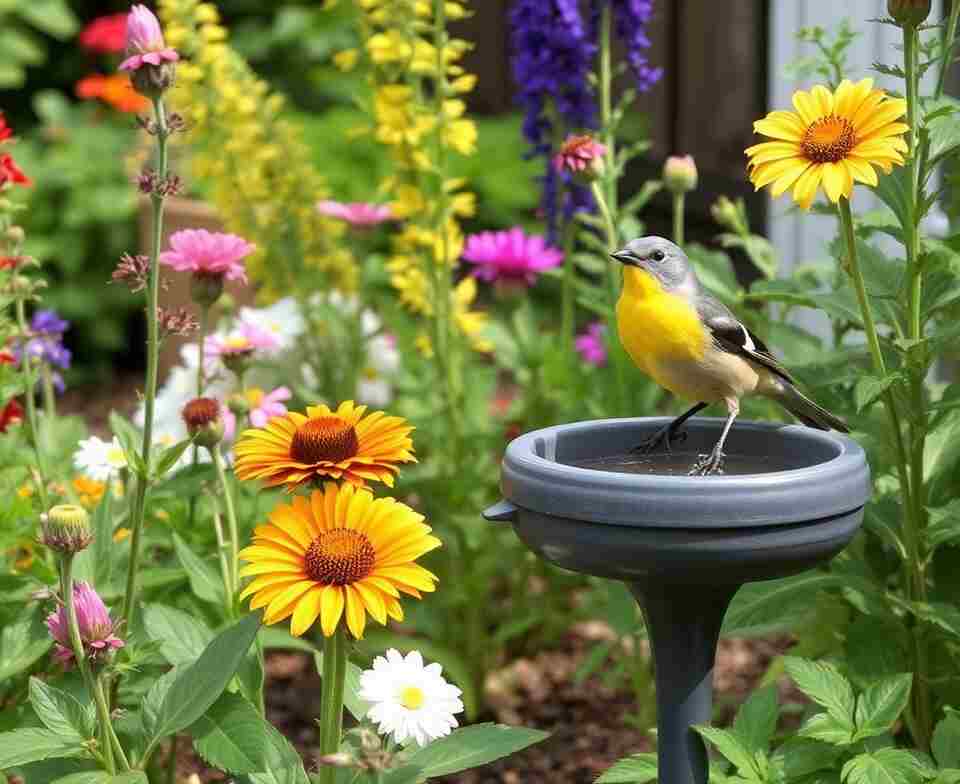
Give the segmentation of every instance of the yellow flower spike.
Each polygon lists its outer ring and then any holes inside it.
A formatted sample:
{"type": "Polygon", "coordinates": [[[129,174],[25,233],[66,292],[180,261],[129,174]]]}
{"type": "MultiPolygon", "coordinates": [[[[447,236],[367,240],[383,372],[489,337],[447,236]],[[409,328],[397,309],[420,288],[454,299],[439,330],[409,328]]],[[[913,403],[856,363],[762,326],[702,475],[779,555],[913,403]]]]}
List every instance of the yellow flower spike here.
{"type": "Polygon", "coordinates": [[[902,165],[908,148],[903,137],[910,127],[899,120],[906,112],[906,101],[890,98],[881,90],[873,90],[873,79],[864,79],[856,84],[844,79],[834,92],[818,84],[808,92],[798,90],[793,97],[794,112],[779,110],[754,123],[754,131],[772,139],[746,148],[749,178],[757,190],[768,186],[775,197],[792,189],[792,199],[806,211],[810,208],[818,190],[822,188],[828,199],[835,204],[842,197],[849,199],[856,181],[875,187],[877,180],[875,166],[888,173],[894,165],[902,165]]]}
{"type": "Polygon", "coordinates": [[[241,599],[251,597],[251,609],[265,607],[264,622],[270,625],[291,618],[291,633],[298,638],[318,621],[324,636],[331,636],[342,622],[357,640],[363,637],[367,615],[382,624],[390,617],[403,617],[396,598],[401,594],[416,597],[434,590],[438,578],[415,562],[425,554],[441,546],[422,516],[393,498],[374,498],[369,490],[328,482],[307,497],[295,496],[292,504],[279,504],[270,515],[268,523],[255,528],[253,544],[239,553],[245,563],[240,575],[254,577],[241,594],[241,599]]]}
{"type": "Polygon", "coordinates": [[[344,72],[348,72],[354,69],[359,58],[359,52],[355,49],[349,49],[338,52],[332,57],[335,67],[344,72]]]}

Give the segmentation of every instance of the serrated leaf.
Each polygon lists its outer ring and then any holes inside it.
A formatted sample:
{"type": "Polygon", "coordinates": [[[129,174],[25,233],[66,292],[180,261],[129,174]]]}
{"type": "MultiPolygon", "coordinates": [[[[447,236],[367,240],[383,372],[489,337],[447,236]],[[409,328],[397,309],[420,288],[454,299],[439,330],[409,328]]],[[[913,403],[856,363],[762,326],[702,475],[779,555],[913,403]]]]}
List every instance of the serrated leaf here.
{"type": "Polygon", "coordinates": [[[813,739],[797,737],[790,739],[777,749],[771,764],[783,770],[786,780],[792,781],[820,770],[832,769],[838,757],[842,752],[838,747],[813,739]]]}
{"type": "Polygon", "coordinates": [[[85,756],[86,752],[77,740],[66,740],[62,735],[48,729],[32,728],[23,728],[0,734],[0,770],[48,759],[85,756]]]}
{"type": "Polygon", "coordinates": [[[618,761],[595,780],[595,784],[646,784],[657,779],[657,755],[652,753],[643,753],[629,756],[618,761]]]}
{"type": "Polygon", "coordinates": [[[960,716],[950,711],[936,726],[932,737],[931,748],[938,765],[942,768],[949,768],[960,769],[960,716]]]}
{"type": "Polygon", "coordinates": [[[438,739],[413,753],[407,761],[411,765],[421,768],[426,778],[448,775],[489,763],[540,742],[550,735],[546,732],[525,728],[489,723],[482,723],[454,730],[450,735],[438,739]]]}
{"type": "Polygon", "coordinates": [[[167,693],[172,685],[178,677],[180,668],[175,667],[164,674],[152,684],[142,702],[140,714],[140,722],[145,737],[149,739],[157,736],[158,723],[162,706],[167,693]]]}
{"type": "Polygon", "coordinates": [[[774,631],[791,629],[804,620],[816,609],[816,597],[821,590],[840,589],[846,584],[843,576],[814,571],[809,571],[796,576],[777,580],[749,583],[738,591],[725,617],[722,632],[723,636],[752,636],[768,634],[774,631]]]}
{"type": "Polygon", "coordinates": [[[765,687],[755,690],[748,700],[741,706],[736,715],[732,730],[750,752],[762,751],[766,752],[776,727],[778,716],[777,688],[773,683],[765,687]]]}
{"type": "Polygon", "coordinates": [[[48,729],[60,735],[67,741],[79,743],[94,737],[96,732],[93,705],[85,707],[72,695],[55,688],[35,677],[29,679],[29,690],[30,702],[39,719],[48,729]]]}
{"type": "Polygon", "coordinates": [[[260,614],[251,614],[219,634],[206,648],[201,656],[192,664],[181,669],[163,699],[156,721],[155,735],[150,740],[151,745],[160,739],[180,731],[197,721],[218,698],[233,677],[245,654],[255,638],[261,623],[260,614]]]}
{"type": "Polygon", "coordinates": [[[175,608],[157,604],[149,604],[144,609],[144,625],[149,637],[160,644],[160,652],[171,665],[189,664],[196,660],[214,637],[214,632],[196,618],[175,608]]]}
{"type": "Polygon", "coordinates": [[[715,749],[735,767],[739,773],[753,779],[760,779],[760,771],[754,754],[736,734],[724,729],[707,726],[694,726],[693,729],[712,745],[715,749]]]}
{"type": "Polygon", "coordinates": [[[815,702],[827,709],[828,713],[845,726],[853,727],[855,702],[853,690],[849,682],[833,665],[825,662],[816,662],[794,657],[785,657],[784,663],[787,672],[801,690],[815,702]]]}
{"type": "Polygon", "coordinates": [[[906,671],[909,667],[909,659],[906,646],[907,633],[898,620],[883,620],[870,616],[859,616],[846,631],[845,650],[848,670],[853,680],[865,689],[881,679],[906,671]]]}
{"type": "Polygon", "coordinates": [[[37,610],[31,614],[25,614],[16,621],[4,625],[0,632],[0,683],[28,668],[49,650],[52,645],[49,633],[44,624],[41,613],[37,610]]]}
{"type": "Polygon", "coordinates": [[[187,438],[177,443],[165,448],[158,457],[153,469],[154,481],[160,481],[182,456],[187,449],[191,446],[193,442],[192,438],[187,438]]]}
{"type": "Polygon", "coordinates": [[[822,741],[838,746],[847,746],[852,742],[853,730],[852,726],[838,720],[828,713],[818,713],[810,717],[798,731],[798,736],[822,741]]]}
{"type": "Polygon", "coordinates": [[[903,673],[882,680],[872,685],[858,697],[855,716],[857,730],[854,737],[854,741],[882,734],[889,730],[905,708],[908,702],[913,678],[912,674],[903,673]]]}
{"type": "Polygon", "coordinates": [[[175,531],[173,537],[174,548],[178,559],[186,572],[193,592],[197,597],[221,607],[224,605],[224,596],[222,579],[210,564],[198,557],[175,531]]]}
{"type": "Polygon", "coordinates": [[[897,373],[892,373],[882,377],[864,374],[854,387],[854,400],[858,413],[862,411],[881,397],[901,376],[897,373]]]}
{"type": "Polygon", "coordinates": [[[207,763],[233,774],[251,773],[268,770],[271,766],[270,750],[273,746],[272,730],[276,732],[272,726],[262,718],[255,707],[239,694],[224,693],[210,709],[189,730],[196,751],[207,763]]]}
{"type": "Polygon", "coordinates": [[[857,755],[845,764],[841,772],[841,779],[848,784],[919,784],[922,780],[921,769],[917,760],[910,752],[902,749],[888,748],[869,753],[857,755]]]}
{"type": "Polygon", "coordinates": [[[929,522],[923,534],[931,550],[943,545],[953,543],[960,539],[960,499],[953,499],[944,506],[928,508],[929,522]]]}
{"type": "Polygon", "coordinates": [[[101,770],[96,771],[85,771],[74,773],[57,779],[51,784],[148,784],[148,779],[146,773],[142,771],[131,771],[114,775],[101,770]]]}

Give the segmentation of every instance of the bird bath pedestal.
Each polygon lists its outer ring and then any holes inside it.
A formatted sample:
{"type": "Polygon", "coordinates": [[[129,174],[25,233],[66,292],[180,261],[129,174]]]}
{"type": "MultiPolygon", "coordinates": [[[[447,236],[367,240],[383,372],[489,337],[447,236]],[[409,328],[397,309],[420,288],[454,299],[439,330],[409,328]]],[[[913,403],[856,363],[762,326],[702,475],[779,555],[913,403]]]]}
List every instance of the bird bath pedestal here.
{"type": "MultiPolygon", "coordinates": [[[[870,475],[863,450],[849,438],[800,426],[737,422],[728,443],[731,466],[739,460],[763,466],[764,473],[700,477],[626,473],[578,467],[579,463],[625,454],[670,420],[659,418],[589,421],[553,427],[522,435],[508,445],[502,466],[501,486],[504,500],[483,512],[487,520],[511,522],[518,537],[536,554],[563,568],[626,582],[642,608],[651,642],[657,691],[659,784],[707,784],[708,768],[705,746],[691,727],[711,721],[713,664],[723,617],[736,591],[746,582],[783,577],[814,567],[840,552],[859,528],[870,492],[870,475]]],[[[708,453],[719,435],[723,420],[702,418],[690,420],[683,452],[708,453]]]]}

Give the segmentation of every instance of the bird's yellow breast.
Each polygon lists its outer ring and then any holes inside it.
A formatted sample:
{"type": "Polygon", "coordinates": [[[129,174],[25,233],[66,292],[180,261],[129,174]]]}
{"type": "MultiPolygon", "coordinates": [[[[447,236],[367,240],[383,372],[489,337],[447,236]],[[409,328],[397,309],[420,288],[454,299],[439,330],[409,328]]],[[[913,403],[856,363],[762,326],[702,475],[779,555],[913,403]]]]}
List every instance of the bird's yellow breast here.
{"type": "Polygon", "coordinates": [[[635,267],[626,267],[624,271],[624,287],[617,304],[617,320],[619,336],[626,351],[639,367],[668,389],[673,388],[660,369],[665,365],[673,365],[687,361],[700,363],[711,341],[695,309],[685,298],[666,292],[655,278],[645,271],[635,267]]]}

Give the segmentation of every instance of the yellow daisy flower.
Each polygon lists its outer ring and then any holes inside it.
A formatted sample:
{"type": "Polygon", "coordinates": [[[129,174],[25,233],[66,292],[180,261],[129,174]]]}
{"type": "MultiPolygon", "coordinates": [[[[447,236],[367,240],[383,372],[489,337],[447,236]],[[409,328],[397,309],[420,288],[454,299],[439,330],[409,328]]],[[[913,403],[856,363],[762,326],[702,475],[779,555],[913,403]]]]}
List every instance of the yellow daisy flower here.
{"type": "Polygon", "coordinates": [[[809,92],[799,91],[792,96],[796,112],[774,111],[753,124],[755,132],[774,139],[747,148],[749,178],[757,190],[770,184],[772,196],[779,196],[792,187],[794,201],[805,210],[809,209],[821,184],[828,198],[835,203],[843,196],[849,200],[855,180],[875,187],[878,181],[873,166],[878,166],[888,174],[894,164],[902,165],[908,148],[903,136],[909,129],[908,125],[897,120],[906,113],[906,101],[887,97],[883,90],[873,88],[873,80],[868,78],[855,84],[845,79],[834,92],[819,84],[809,92]]]}
{"type": "Polygon", "coordinates": [[[291,505],[279,504],[270,515],[268,524],[256,527],[252,544],[238,554],[247,564],[239,574],[255,577],[241,594],[241,599],[252,595],[251,611],[265,606],[264,623],[272,625],[292,616],[290,633],[300,637],[319,618],[323,634],[331,637],[343,617],[352,636],[362,639],[367,615],[384,625],[388,617],[399,621],[404,618],[399,599],[401,593],[418,598],[435,589],[436,576],[414,562],[422,555],[442,545],[420,514],[392,498],[375,499],[368,489],[329,482],[308,497],[294,496],[291,505]]]}
{"type": "Polygon", "coordinates": [[[260,479],[268,486],[286,485],[289,492],[318,478],[327,477],[362,487],[367,481],[380,481],[392,488],[398,463],[415,462],[410,434],[413,429],[402,417],[389,416],[380,410],[365,416],[366,406],[356,406],[353,401],[345,401],[334,411],[325,405],[307,407],[306,415],[294,412],[271,418],[264,428],[245,430],[235,448],[235,474],[241,480],[260,479]]]}

